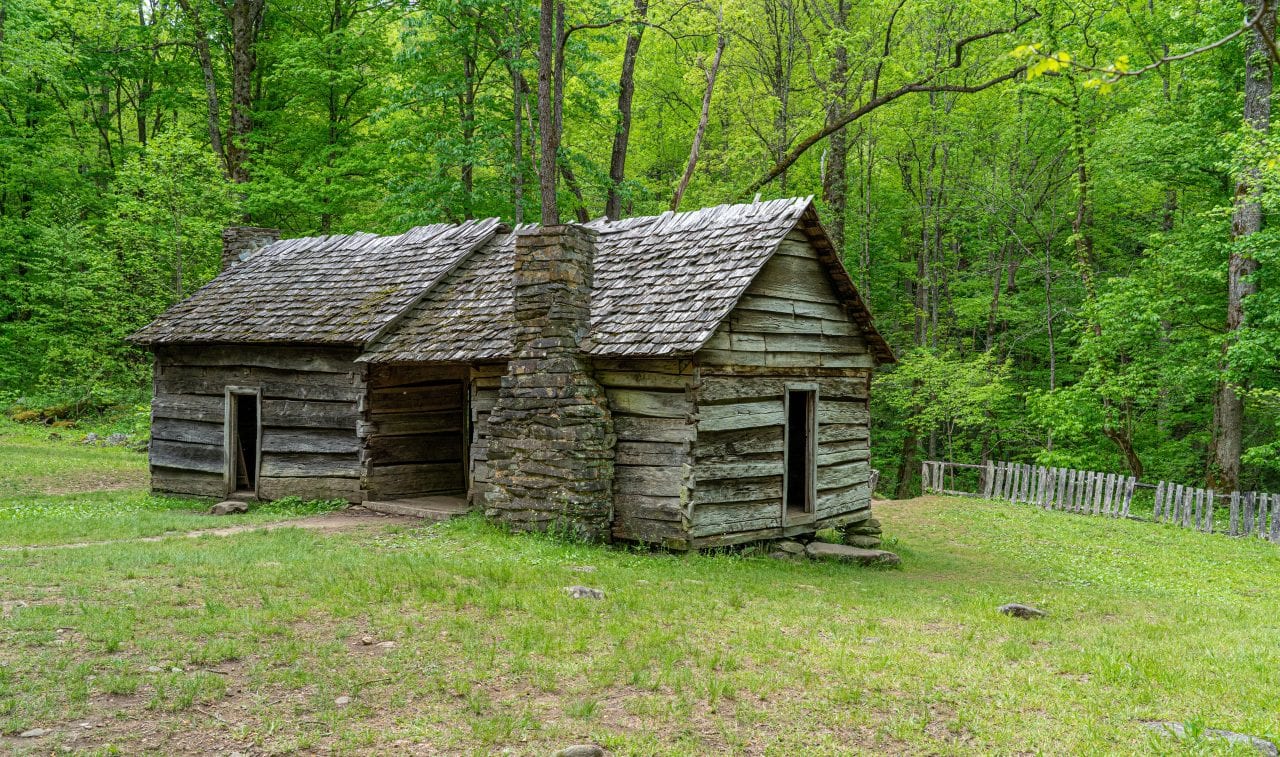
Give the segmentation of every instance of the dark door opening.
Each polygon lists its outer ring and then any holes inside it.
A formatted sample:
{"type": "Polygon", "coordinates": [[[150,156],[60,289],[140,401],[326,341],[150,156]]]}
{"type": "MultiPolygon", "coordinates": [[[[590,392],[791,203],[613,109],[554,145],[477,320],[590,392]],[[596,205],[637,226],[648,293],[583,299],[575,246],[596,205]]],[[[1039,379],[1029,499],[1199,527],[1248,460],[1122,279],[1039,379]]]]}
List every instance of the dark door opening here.
{"type": "Polygon", "coordinates": [[[801,390],[788,389],[786,394],[785,453],[785,479],[784,506],[789,516],[813,512],[816,493],[816,391],[807,389],[801,390]]]}
{"type": "Polygon", "coordinates": [[[230,399],[233,404],[234,436],[232,463],[233,477],[232,490],[253,493],[257,490],[258,467],[259,413],[257,394],[231,394],[230,399]]]}

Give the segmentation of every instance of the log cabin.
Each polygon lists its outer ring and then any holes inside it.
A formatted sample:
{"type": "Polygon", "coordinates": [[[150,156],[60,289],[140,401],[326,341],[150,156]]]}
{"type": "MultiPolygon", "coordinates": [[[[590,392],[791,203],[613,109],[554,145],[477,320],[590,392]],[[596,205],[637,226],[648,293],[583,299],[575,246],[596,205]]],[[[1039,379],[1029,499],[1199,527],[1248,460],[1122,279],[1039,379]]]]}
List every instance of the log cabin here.
{"type": "Polygon", "coordinates": [[[239,227],[225,231],[222,273],[129,338],[155,355],[150,471],[154,491],[189,496],[251,498],[341,498],[376,508],[449,507],[477,510],[516,529],[559,530],[592,540],[619,540],[693,549],[806,534],[870,519],[868,394],[872,371],[894,357],[806,197],[577,225],[508,227],[493,219],[418,227],[396,237],[359,234],[280,240],[275,230],[239,227]]]}

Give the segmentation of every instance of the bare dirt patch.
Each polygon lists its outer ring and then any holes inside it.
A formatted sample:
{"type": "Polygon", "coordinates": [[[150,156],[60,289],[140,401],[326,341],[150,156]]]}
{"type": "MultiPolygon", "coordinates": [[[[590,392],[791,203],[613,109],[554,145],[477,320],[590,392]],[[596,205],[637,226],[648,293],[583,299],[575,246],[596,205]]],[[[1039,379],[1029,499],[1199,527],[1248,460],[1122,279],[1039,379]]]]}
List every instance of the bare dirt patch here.
{"type": "Polygon", "coordinates": [[[412,526],[430,525],[428,521],[416,517],[380,514],[355,505],[345,510],[300,518],[267,523],[240,524],[218,528],[211,528],[126,539],[77,542],[49,545],[0,547],[1,552],[79,548],[126,543],[140,543],[157,542],[179,537],[194,538],[209,536],[224,537],[252,531],[267,531],[282,528],[300,528],[323,532],[340,532],[393,525],[412,526]]]}
{"type": "Polygon", "coordinates": [[[127,469],[112,471],[84,472],[69,476],[47,477],[32,477],[21,481],[25,488],[48,495],[59,495],[128,490],[145,488],[148,482],[148,473],[146,469],[127,469]]]}

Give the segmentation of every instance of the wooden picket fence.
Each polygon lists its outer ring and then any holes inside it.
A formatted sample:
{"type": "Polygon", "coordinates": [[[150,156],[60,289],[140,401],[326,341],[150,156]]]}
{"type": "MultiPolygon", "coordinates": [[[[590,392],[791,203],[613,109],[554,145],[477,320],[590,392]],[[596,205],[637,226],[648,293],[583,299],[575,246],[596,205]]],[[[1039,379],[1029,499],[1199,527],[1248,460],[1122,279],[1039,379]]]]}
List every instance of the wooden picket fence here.
{"type": "Polygon", "coordinates": [[[1254,536],[1280,543],[1280,495],[1258,492],[1233,492],[1229,495],[1215,495],[1212,489],[1198,489],[1161,481],[1155,489],[1154,520],[1212,533],[1214,529],[1215,504],[1218,499],[1226,500],[1229,517],[1226,533],[1232,536],[1254,536]]]}
{"type": "Polygon", "coordinates": [[[1058,467],[1038,466],[1000,461],[989,461],[982,469],[979,495],[985,498],[1007,500],[1014,503],[1026,503],[1049,509],[1111,517],[1130,517],[1130,507],[1137,482],[1134,477],[1095,471],[1084,471],[1058,467]]]}
{"type": "Polygon", "coordinates": [[[996,461],[980,465],[926,460],[922,466],[922,484],[925,492],[997,499],[1075,513],[1146,520],[1129,513],[1136,488],[1154,489],[1153,521],[1215,533],[1215,509],[1219,500],[1225,501],[1229,514],[1228,529],[1224,531],[1220,523],[1216,532],[1236,536],[1254,536],[1280,543],[1280,495],[1256,492],[1233,492],[1229,495],[1217,494],[1211,489],[1195,488],[1163,481],[1155,485],[1139,483],[1134,476],[996,461]],[[963,488],[966,483],[974,485],[973,490],[963,488]]]}

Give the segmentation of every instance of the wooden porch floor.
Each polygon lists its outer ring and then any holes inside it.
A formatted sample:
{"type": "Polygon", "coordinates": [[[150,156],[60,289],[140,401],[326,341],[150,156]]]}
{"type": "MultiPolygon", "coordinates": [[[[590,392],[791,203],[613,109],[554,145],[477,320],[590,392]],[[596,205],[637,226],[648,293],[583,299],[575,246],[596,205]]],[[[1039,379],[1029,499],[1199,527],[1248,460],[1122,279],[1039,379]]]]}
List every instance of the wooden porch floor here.
{"type": "Polygon", "coordinates": [[[434,521],[442,521],[467,514],[470,510],[464,495],[436,495],[430,496],[362,502],[363,507],[376,512],[417,517],[434,521]]]}

